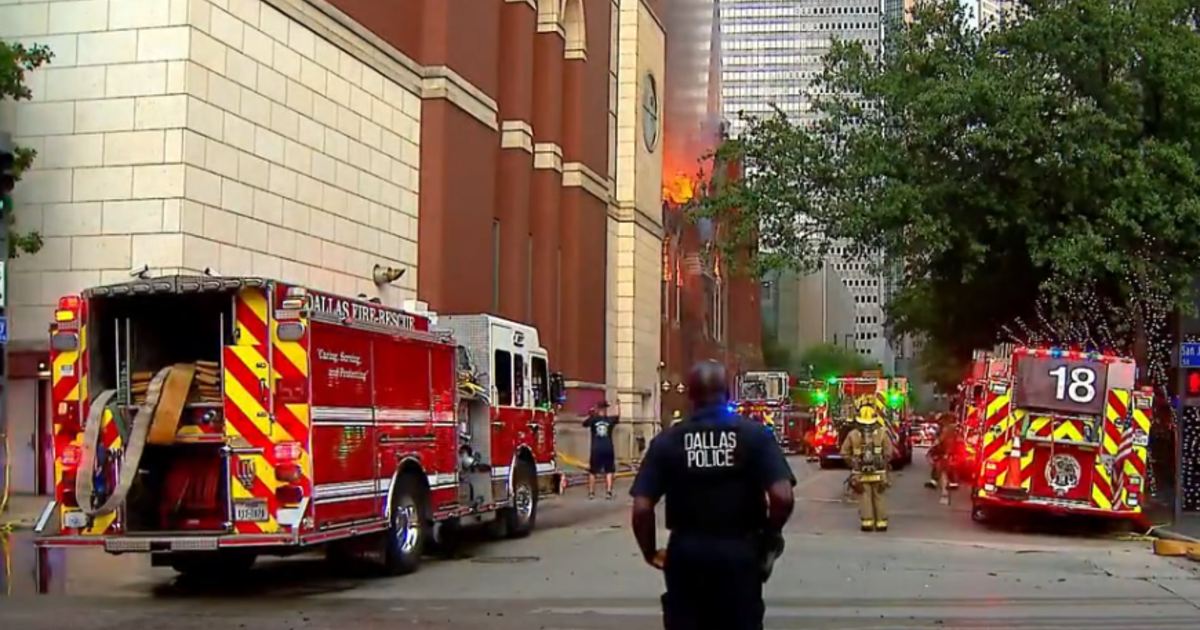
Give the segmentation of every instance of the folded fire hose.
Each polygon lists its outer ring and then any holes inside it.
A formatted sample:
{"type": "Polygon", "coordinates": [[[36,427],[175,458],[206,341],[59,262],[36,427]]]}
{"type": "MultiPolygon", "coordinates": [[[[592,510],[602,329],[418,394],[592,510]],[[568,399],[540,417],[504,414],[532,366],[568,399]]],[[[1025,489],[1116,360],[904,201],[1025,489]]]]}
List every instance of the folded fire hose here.
{"type": "MultiPolygon", "coordinates": [[[[108,410],[117,390],[104,390],[92,401],[85,428],[79,471],[76,478],[76,493],[78,505],[84,513],[93,518],[113,512],[123,503],[137,475],[146,443],[168,444],[173,440],[191,385],[196,366],[189,364],[180,364],[160,369],[151,379],[144,403],[139,406],[127,436],[123,436],[123,456],[120,461],[116,485],[101,505],[95,507],[95,476],[102,472],[96,469],[99,461],[104,414],[108,410]]],[[[115,422],[123,410],[113,410],[115,422]]]]}

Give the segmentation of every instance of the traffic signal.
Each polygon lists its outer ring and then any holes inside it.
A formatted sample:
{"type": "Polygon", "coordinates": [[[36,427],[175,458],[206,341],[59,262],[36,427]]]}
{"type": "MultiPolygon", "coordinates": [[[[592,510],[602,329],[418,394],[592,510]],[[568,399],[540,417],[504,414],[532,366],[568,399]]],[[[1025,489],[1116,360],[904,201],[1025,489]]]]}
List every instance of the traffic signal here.
{"type": "Polygon", "coordinates": [[[16,174],[15,170],[16,162],[15,146],[7,135],[0,135],[0,197],[6,197],[14,189],[16,178],[16,174]]]}
{"type": "Polygon", "coordinates": [[[1190,397],[1195,397],[1200,396],[1200,371],[1189,371],[1186,378],[1186,395],[1190,397]]]}
{"type": "Polygon", "coordinates": [[[0,135],[0,216],[11,211],[12,205],[10,194],[15,186],[16,176],[15,168],[16,164],[15,146],[7,135],[0,135]]]}
{"type": "Polygon", "coordinates": [[[894,409],[899,407],[902,403],[904,398],[902,393],[894,390],[888,393],[887,400],[888,406],[894,409]]]}

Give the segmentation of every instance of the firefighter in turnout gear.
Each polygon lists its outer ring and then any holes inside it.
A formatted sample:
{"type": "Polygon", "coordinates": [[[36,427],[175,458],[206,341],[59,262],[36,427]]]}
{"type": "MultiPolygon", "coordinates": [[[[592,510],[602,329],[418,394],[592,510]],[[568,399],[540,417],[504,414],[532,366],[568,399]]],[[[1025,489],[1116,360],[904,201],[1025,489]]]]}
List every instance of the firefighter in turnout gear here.
{"type": "Polygon", "coordinates": [[[887,430],[873,405],[861,405],[858,412],[857,426],[849,432],[841,447],[841,453],[852,469],[851,483],[859,496],[859,509],[862,531],[886,531],[888,527],[888,516],[885,494],[889,484],[888,473],[888,463],[892,460],[894,447],[887,430]]]}

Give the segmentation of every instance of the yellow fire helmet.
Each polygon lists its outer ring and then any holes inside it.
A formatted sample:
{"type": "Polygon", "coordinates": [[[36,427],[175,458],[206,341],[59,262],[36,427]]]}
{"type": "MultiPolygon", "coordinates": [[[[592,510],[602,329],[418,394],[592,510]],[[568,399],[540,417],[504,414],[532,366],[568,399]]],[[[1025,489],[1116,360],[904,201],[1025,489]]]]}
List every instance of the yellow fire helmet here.
{"type": "Polygon", "coordinates": [[[859,408],[857,420],[858,424],[869,425],[877,424],[878,418],[878,414],[873,405],[864,405],[859,408]]]}

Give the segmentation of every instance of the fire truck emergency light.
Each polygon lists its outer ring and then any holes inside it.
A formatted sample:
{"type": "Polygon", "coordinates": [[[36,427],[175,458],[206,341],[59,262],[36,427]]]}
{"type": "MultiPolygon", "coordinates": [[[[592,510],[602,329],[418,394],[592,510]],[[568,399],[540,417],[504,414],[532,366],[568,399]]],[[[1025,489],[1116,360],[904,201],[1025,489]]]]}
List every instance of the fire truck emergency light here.
{"type": "Polygon", "coordinates": [[[816,404],[820,405],[824,405],[827,401],[827,393],[823,390],[818,390],[814,392],[814,400],[816,404]]]}

